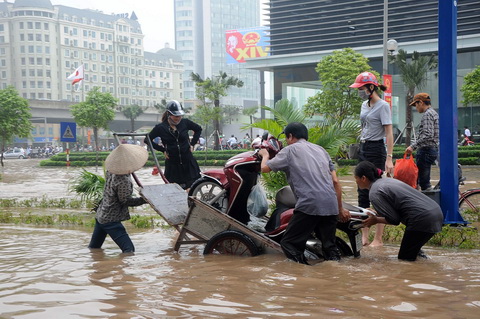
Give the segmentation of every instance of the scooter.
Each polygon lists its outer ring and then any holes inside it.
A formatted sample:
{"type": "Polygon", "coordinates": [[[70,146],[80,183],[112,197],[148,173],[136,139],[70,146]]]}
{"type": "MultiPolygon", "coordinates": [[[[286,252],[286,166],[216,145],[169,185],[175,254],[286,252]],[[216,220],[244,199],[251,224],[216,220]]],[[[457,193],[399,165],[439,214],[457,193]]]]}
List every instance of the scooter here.
{"type": "Polygon", "coordinates": [[[460,142],[461,146],[474,146],[475,144],[471,139],[466,136],[465,136],[461,143],[460,142]]]}
{"type": "MultiPolygon", "coordinates": [[[[224,169],[212,169],[202,172],[202,177],[193,183],[189,191],[189,195],[209,204],[219,210],[245,224],[250,221],[250,216],[247,210],[247,200],[253,186],[256,185],[260,170],[261,159],[258,155],[259,148],[255,150],[241,153],[230,158],[226,163],[224,169]]],[[[261,147],[267,149],[272,159],[281,149],[282,143],[266,132],[262,138],[261,147]]]]}
{"type": "MultiPolygon", "coordinates": [[[[261,159],[257,154],[259,149],[257,144],[255,151],[244,152],[229,159],[223,169],[213,169],[202,172],[202,177],[192,184],[188,195],[205,202],[244,224],[248,224],[251,218],[247,210],[247,200],[254,185],[256,185],[260,170],[261,159]]],[[[277,208],[267,222],[264,234],[279,243],[293,214],[296,200],[290,187],[284,187],[277,192],[276,197],[277,208]]],[[[360,230],[361,220],[368,217],[367,212],[354,206],[348,205],[347,209],[351,212],[353,218],[348,223],[338,223],[337,228],[345,232],[349,238],[350,246],[338,236],[336,241],[342,255],[359,257],[362,246],[360,230]]],[[[280,141],[266,132],[262,137],[260,148],[265,148],[269,153],[271,159],[281,150],[282,146],[280,141]]],[[[323,255],[321,242],[313,236],[307,243],[306,254],[308,259],[321,259],[323,255]]]]}

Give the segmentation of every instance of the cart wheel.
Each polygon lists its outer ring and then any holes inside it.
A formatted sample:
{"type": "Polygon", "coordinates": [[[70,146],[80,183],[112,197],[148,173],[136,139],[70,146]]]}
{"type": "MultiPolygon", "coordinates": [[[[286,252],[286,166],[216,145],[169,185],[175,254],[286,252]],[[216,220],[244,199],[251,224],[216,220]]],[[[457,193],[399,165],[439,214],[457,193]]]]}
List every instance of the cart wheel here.
{"type": "Polygon", "coordinates": [[[200,178],[192,184],[188,195],[193,197],[214,207],[224,213],[225,213],[228,207],[228,200],[226,193],[213,203],[209,202],[218,195],[224,188],[218,183],[210,179],[206,178],[200,178]]]}
{"type": "Polygon", "coordinates": [[[203,254],[219,254],[241,256],[255,256],[260,253],[259,249],[250,237],[241,232],[234,230],[227,230],[219,233],[213,236],[207,243],[204,250],[203,254]]]}

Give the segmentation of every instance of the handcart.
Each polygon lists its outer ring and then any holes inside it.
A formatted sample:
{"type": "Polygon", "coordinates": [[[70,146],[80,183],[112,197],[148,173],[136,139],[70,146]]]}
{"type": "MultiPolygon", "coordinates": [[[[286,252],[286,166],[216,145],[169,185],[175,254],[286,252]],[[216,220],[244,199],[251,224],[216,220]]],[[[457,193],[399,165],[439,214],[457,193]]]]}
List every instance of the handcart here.
{"type": "MultiPolygon", "coordinates": [[[[176,229],[179,233],[173,250],[178,251],[182,245],[191,245],[206,244],[204,251],[205,255],[211,253],[246,256],[253,256],[263,253],[283,253],[280,244],[263,233],[255,230],[229,216],[212,206],[193,197],[188,198],[187,194],[178,184],[170,183],[164,176],[153,148],[151,141],[147,138],[146,140],[160,175],[165,184],[143,186],[134,173],[131,173],[140,188],[139,193],[150,205],[168,224],[176,229]]],[[[359,241],[360,236],[354,236],[350,238],[351,255],[358,256],[362,245],[359,241]]],[[[113,133],[119,143],[119,136],[146,137],[146,134],[134,133],[113,133]]],[[[365,212],[351,212],[357,217],[356,225],[361,224],[360,219],[366,216],[365,212]]]]}

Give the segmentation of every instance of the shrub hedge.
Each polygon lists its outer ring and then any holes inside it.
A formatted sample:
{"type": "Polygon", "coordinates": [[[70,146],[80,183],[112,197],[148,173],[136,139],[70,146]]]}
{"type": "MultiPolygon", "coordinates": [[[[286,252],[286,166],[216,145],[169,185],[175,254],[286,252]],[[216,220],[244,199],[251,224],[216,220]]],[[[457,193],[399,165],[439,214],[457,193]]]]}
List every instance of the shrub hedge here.
{"type": "MultiPolygon", "coordinates": [[[[223,166],[230,157],[246,151],[248,150],[228,150],[214,151],[210,150],[206,151],[198,151],[193,153],[199,164],[203,166],[223,166]]],[[[467,146],[459,147],[458,150],[459,163],[463,165],[480,165],[480,145],[478,146],[467,146]]],[[[75,167],[96,166],[96,152],[73,152],[69,157],[71,166],[75,167]]],[[[66,166],[66,153],[60,153],[40,162],[40,166],[66,166]]],[[[393,153],[393,158],[396,159],[403,158],[405,147],[401,146],[395,146],[393,153]]],[[[341,166],[353,166],[357,164],[358,160],[344,159],[338,159],[337,163],[341,166]]],[[[98,165],[103,165],[104,161],[110,152],[98,152],[98,165]]],[[[159,152],[155,152],[160,165],[164,167],[164,156],[159,152]]],[[[146,165],[149,166],[154,166],[154,161],[151,154],[149,154],[149,159],[146,165]]]]}

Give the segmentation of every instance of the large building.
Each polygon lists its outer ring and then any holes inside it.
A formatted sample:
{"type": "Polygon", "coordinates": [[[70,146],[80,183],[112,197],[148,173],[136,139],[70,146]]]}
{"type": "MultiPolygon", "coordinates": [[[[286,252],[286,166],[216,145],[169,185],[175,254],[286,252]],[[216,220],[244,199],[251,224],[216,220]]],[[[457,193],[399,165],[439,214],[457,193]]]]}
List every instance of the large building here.
{"type": "MultiPolygon", "coordinates": [[[[247,61],[247,66],[253,69],[273,72],[273,87],[272,94],[275,101],[284,98],[296,100],[301,107],[308,97],[316,93],[321,87],[315,68],[317,63],[325,56],[348,46],[370,58],[370,65],[382,74],[383,48],[383,28],[384,14],[383,1],[357,0],[325,0],[321,1],[299,0],[269,0],[269,21],[271,36],[270,56],[247,61]]],[[[438,53],[438,0],[417,1],[413,0],[388,0],[388,38],[397,40],[400,48],[410,53],[417,51],[425,55],[438,53]]],[[[457,1],[458,7],[457,33],[458,43],[458,89],[463,82],[463,77],[480,64],[480,2],[476,0],[457,1]]],[[[393,74],[393,114],[394,126],[400,130],[405,126],[405,98],[406,92],[398,70],[390,64],[389,73],[393,74]]],[[[459,90],[459,107],[458,111],[459,127],[468,126],[480,132],[480,105],[464,107],[461,103],[461,94],[459,90]]],[[[429,74],[427,85],[420,90],[430,92],[435,108],[438,108],[438,80],[436,76],[437,70],[432,70],[429,74]]]]}
{"type": "Polygon", "coordinates": [[[227,64],[225,33],[229,30],[256,27],[260,25],[260,7],[259,0],[247,0],[243,1],[229,0],[175,0],[175,33],[176,49],[181,55],[184,62],[184,96],[186,107],[192,107],[198,102],[195,93],[195,85],[190,76],[191,72],[198,73],[203,78],[215,76],[221,71],[238,78],[244,82],[244,88],[231,88],[228,92],[228,96],[222,99],[222,105],[233,105],[243,107],[258,106],[260,95],[259,72],[246,69],[243,64],[227,64]]]}
{"type": "MultiPolygon", "coordinates": [[[[171,99],[183,100],[183,63],[179,54],[167,46],[155,53],[144,51],[142,29],[134,12],[130,15],[115,15],[87,9],[80,9],[59,5],[53,6],[49,0],[17,0],[12,3],[6,2],[0,3],[0,89],[12,84],[24,98],[28,99],[35,116],[44,118],[49,123],[57,123],[69,116],[68,105],[82,100],[88,91],[97,86],[103,92],[109,92],[119,100],[119,106],[138,105],[146,108],[146,114],[158,112],[152,105],[171,99]],[[66,78],[83,63],[85,71],[84,84],[73,86],[66,78]]],[[[152,123],[157,118],[152,116],[152,123]]],[[[116,126],[121,129],[121,125],[116,126]]]]}

